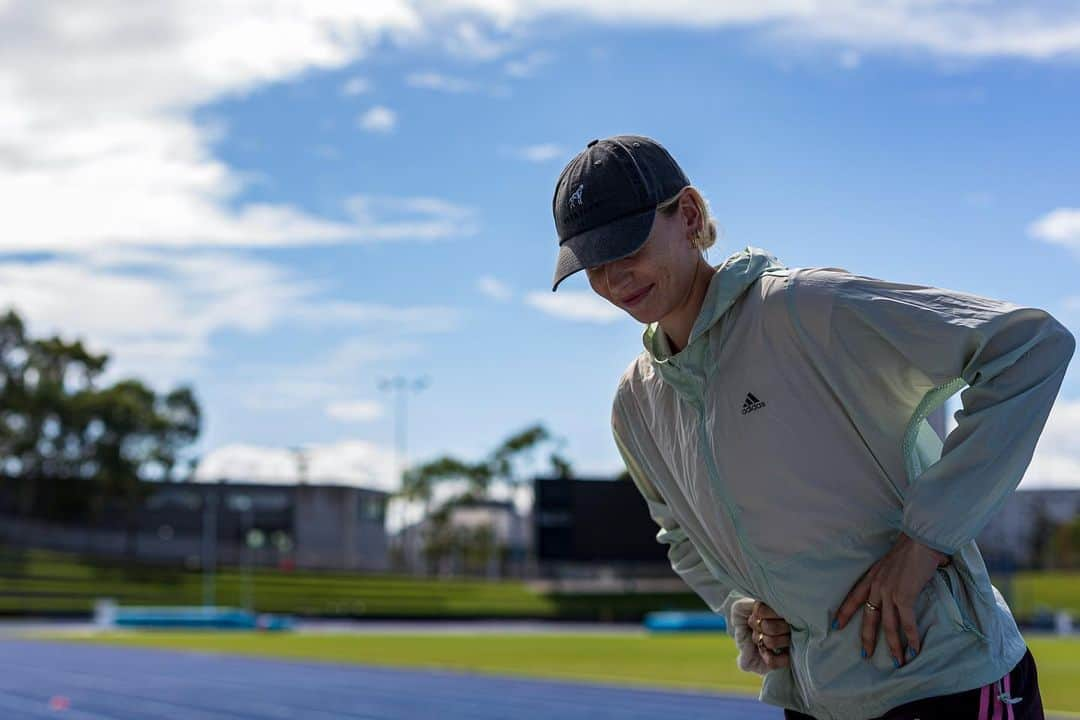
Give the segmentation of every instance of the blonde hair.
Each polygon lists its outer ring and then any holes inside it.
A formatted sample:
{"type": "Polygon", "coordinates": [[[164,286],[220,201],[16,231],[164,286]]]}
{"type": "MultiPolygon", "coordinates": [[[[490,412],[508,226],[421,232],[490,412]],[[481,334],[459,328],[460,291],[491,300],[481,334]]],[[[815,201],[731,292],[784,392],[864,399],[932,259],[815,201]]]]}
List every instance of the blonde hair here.
{"type": "Polygon", "coordinates": [[[695,187],[688,185],[682,189],[672,197],[660,203],[657,207],[657,211],[669,217],[677,211],[680,197],[684,192],[688,193],[695,204],[701,218],[701,222],[695,233],[692,242],[700,251],[704,252],[716,242],[718,234],[717,224],[710,214],[707,202],[695,187]]]}

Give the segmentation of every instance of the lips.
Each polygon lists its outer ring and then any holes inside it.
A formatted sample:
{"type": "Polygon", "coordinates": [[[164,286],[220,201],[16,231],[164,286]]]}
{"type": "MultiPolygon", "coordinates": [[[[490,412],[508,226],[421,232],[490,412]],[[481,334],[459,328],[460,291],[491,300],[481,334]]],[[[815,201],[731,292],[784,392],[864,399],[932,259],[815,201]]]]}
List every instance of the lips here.
{"type": "Polygon", "coordinates": [[[648,294],[655,285],[651,284],[630,295],[626,296],[621,299],[622,304],[627,305],[632,305],[638,302],[648,294]]]}

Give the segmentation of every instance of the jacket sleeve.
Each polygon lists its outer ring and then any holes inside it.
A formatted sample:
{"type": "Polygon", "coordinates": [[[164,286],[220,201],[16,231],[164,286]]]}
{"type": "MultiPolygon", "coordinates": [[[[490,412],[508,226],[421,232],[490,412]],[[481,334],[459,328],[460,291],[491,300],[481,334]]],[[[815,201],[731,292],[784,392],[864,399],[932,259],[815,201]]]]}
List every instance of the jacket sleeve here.
{"type": "Polygon", "coordinates": [[[650,515],[660,528],[656,535],[657,542],[668,545],[667,555],[672,568],[697,595],[701,597],[713,612],[723,614],[728,621],[727,634],[735,636],[731,621],[731,605],[744,595],[735,590],[727,578],[718,578],[705,564],[701,556],[636,458],[633,434],[626,424],[622,415],[621,405],[617,398],[612,413],[612,431],[615,442],[629,475],[646,502],[650,515]]]}
{"type": "MultiPolygon", "coordinates": [[[[906,371],[899,381],[917,389],[916,398],[928,399],[934,392],[950,394],[967,384],[961,395],[962,407],[954,416],[958,424],[945,438],[940,458],[911,478],[903,499],[902,532],[923,543],[950,556],[975,537],[1019,483],[1027,468],[1075,348],[1075,337],[1060,323],[1043,310],[941,288],[897,283],[855,275],[833,268],[806,283],[828,294],[830,299],[816,307],[826,310],[829,346],[840,362],[855,363],[865,374],[879,367],[900,368],[906,371]]],[[[880,378],[883,383],[897,382],[898,378],[880,378]]],[[[925,412],[925,407],[916,407],[914,413],[925,412]]]]}

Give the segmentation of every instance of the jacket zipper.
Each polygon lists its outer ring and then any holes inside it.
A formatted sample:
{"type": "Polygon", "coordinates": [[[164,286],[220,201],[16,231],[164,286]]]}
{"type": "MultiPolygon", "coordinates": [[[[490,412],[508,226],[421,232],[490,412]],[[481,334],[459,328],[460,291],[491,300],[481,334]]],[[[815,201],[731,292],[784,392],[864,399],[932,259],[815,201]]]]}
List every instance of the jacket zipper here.
{"type": "MultiPolygon", "coordinates": [[[[722,483],[719,471],[713,455],[713,447],[706,429],[704,400],[705,396],[705,382],[704,378],[688,371],[686,374],[696,387],[697,395],[688,399],[698,413],[699,427],[699,440],[712,486],[719,494],[738,543],[744,554],[751,573],[750,581],[759,578],[769,596],[767,599],[771,605],[776,594],[764,568],[764,564],[757,555],[751,544],[746,541],[736,514],[722,483]]],[[[801,665],[799,673],[792,672],[792,679],[797,691],[802,695],[804,704],[808,704],[806,694],[799,681],[799,677],[810,679],[809,655],[808,650],[811,637],[811,628],[793,626],[788,619],[793,631],[804,635],[802,646],[792,661],[801,665]]]]}
{"type": "Polygon", "coordinates": [[[757,575],[765,585],[771,602],[776,595],[766,573],[762,562],[745,538],[726,491],[723,487],[717,465],[713,456],[712,447],[705,423],[704,393],[705,385],[704,379],[692,373],[687,373],[698,388],[697,397],[689,398],[698,413],[699,423],[699,441],[701,445],[701,453],[704,457],[712,486],[719,494],[739,545],[753,571],[751,575],[757,575]]]}

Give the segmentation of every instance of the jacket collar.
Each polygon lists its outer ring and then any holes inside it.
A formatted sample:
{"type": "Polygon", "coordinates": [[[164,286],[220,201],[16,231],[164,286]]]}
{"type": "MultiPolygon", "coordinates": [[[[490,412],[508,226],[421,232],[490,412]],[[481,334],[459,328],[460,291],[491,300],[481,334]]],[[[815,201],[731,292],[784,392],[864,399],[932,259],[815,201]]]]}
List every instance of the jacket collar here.
{"type": "Polygon", "coordinates": [[[700,310],[691,331],[687,345],[678,353],[672,354],[667,338],[656,321],[647,325],[642,337],[644,347],[654,362],[665,363],[678,358],[694,345],[696,340],[715,324],[743,293],[766,271],[786,268],[775,256],[763,249],[749,246],[733,254],[720,264],[716,266],[700,310]]]}

